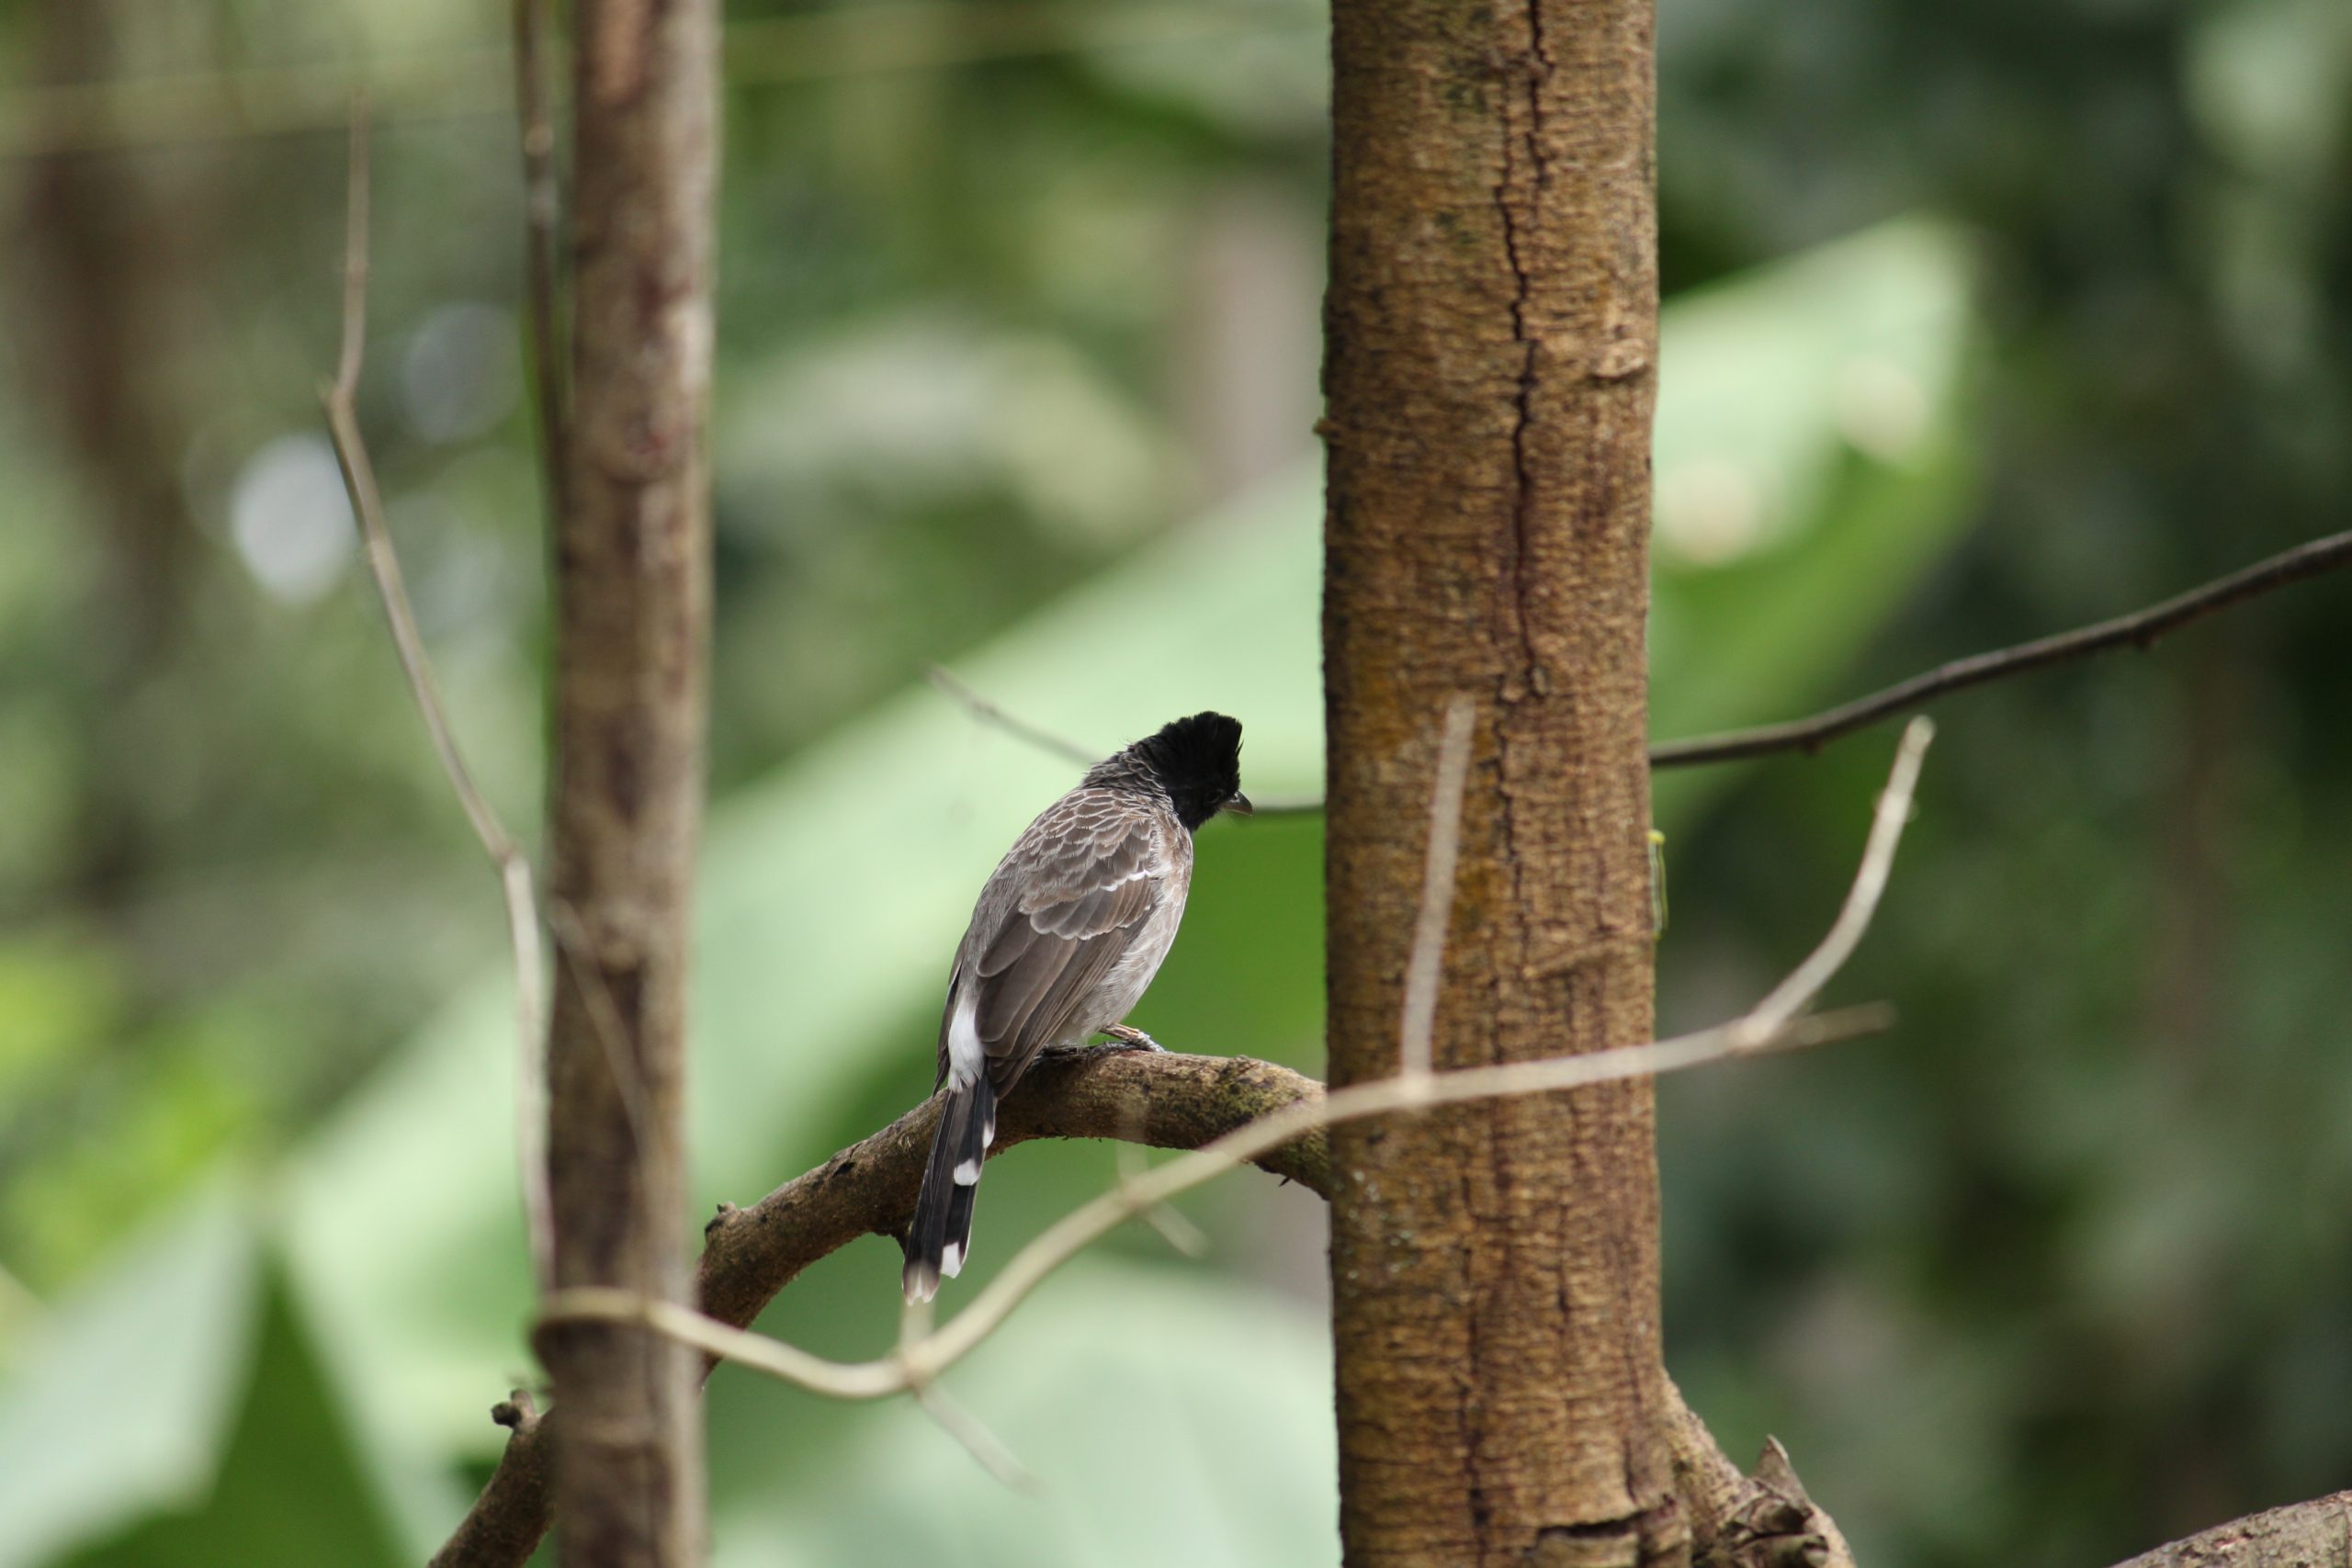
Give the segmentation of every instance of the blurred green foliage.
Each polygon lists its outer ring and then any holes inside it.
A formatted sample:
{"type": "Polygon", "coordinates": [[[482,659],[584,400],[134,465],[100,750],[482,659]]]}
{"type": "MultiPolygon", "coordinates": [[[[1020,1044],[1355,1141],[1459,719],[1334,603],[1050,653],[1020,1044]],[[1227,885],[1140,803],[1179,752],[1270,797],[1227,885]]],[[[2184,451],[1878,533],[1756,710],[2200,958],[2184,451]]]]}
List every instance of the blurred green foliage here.
{"type": "MultiPolygon", "coordinates": [[[[518,830],[537,821],[545,595],[515,341],[517,183],[489,17],[461,4],[40,0],[0,17],[0,196],[19,222],[0,270],[18,332],[0,352],[0,1564],[402,1562],[430,1547],[497,1450],[485,1405],[529,1371],[512,1166],[509,1000],[496,892],[434,769],[355,562],[311,390],[333,354],[342,175],[338,92],[304,88],[300,69],[360,59],[380,81],[375,314],[362,408],[434,654],[476,770],[518,830]],[[195,113],[164,102],[161,73],[239,72],[195,113]],[[105,113],[43,84],[126,83],[105,113]]],[[[716,454],[719,547],[711,831],[696,998],[696,1191],[742,1201],[902,1110],[925,1089],[942,964],[992,856],[1069,770],[960,713],[918,680],[941,660],[1029,719],[1104,748],[1193,705],[1241,713],[1254,793],[1311,791],[1319,764],[1313,442],[1324,139],[1319,17],[1295,0],[1053,13],[971,0],[876,15],[732,5],[716,454]]],[[[1735,1449],[1776,1430],[1871,1562],[2086,1563],[2340,1483],[2352,1456],[2352,1255],[2329,1220],[2352,1186],[2346,615],[2324,584],[2130,658],[1953,701],[1887,911],[1839,993],[1896,1002],[1894,1037],[1664,1086],[1670,1364],[1735,1449]]],[[[1662,231],[1669,306],[1657,457],[1656,724],[1662,737],[1782,716],[1939,660],[2121,609],[2340,522],[2352,454],[2352,15],[2333,0],[2088,0],[2051,6],[1677,0],[1661,10],[1662,231]]],[[[1190,1205],[1217,1244],[1205,1267],[1129,1234],[1057,1280],[953,1383],[1048,1488],[1011,1495],[908,1407],[842,1408],[723,1372],[710,1393],[717,1561],[1313,1562],[1334,1546],[1318,1206],[1243,1176],[1190,1205]]],[[[1861,737],[1814,759],[1659,777],[1675,900],[1660,994],[1669,1026],[1736,1011],[1812,940],[1849,874],[1886,746],[1861,737]]],[[[1210,829],[1184,939],[1137,1021],[1174,1044],[1317,1065],[1320,832],[1311,818],[1210,829]]],[[[763,1325],[840,1355],[880,1349],[894,1325],[890,1248],[870,1240],[811,1270],[763,1325]]],[[[1030,1145],[992,1171],[976,1275],[1113,1171],[1102,1148],[1030,1145]]]]}

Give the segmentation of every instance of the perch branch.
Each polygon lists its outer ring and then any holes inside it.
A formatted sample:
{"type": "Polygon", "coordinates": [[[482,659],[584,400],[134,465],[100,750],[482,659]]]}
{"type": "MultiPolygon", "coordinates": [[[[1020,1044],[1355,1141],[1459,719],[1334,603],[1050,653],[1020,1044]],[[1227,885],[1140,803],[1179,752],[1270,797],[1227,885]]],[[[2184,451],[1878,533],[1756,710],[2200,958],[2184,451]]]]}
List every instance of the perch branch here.
{"type": "Polygon", "coordinates": [[[540,1325],[583,1320],[642,1325],[701,1349],[830,1396],[856,1400],[887,1396],[938,1376],[982,1342],[1052,1272],[1128,1218],[1306,1134],[1342,1122],[1404,1110],[1560,1089],[1656,1075],[1781,1046],[1810,1043],[1885,1025],[1882,1010],[1798,1022],[1796,1018],[1851,953],[1883,891],[1933,726],[1918,718],[1907,728],[1880,802],[1854,883],[1828,934],[1804,964],[1753,1010],[1728,1023],[1677,1038],[1563,1057],[1427,1074],[1416,1073],[1350,1087],[1265,1117],[1096,1198],[1067,1215],[1017,1254],[965,1310],[940,1328],[879,1360],[839,1364],[707,1317],[690,1309],[620,1290],[585,1289],[561,1291],[545,1302],[540,1325]]]}
{"type": "Polygon", "coordinates": [[[472,777],[455,736],[413,612],[383,513],[379,488],[355,409],[366,339],[369,202],[369,122],[364,100],[355,99],[351,110],[345,258],[338,370],[321,392],[330,433],[363,543],[365,558],[382,605],[406,682],[446,777],[501,880],[517,988],[516,1136],[525,1215],[536,1280],[543,1291],[551,1284],[552,1231],[544,1143],[545,1102],[544,1045],[546,1008],[539,921],[531,864],[472,777]]]}
{"type": "MultiPolygon", "coordinates": [[[[748,1325],[807,1268],[865,1235],[896,1235],[910,1213],[937,1114],[937,1101],[930,1100],[747,1208],[724,1205],[708,1225],[697,1275],[697,1299],[711,1319],[737,1326],[748,1325]]],[[[1252,1060],[1130,1052],[1080,1051],[1046,1054],[1025,1075],[1020,1094],[1003,1103],[992,1158],[1012,1145],[1042,1137],[1130,1139],[1161,1148],[1194,1149],[1231,1130],[1321,1093],[1321,1085],[1286,1068],[1252,1060]]],[[[432,1568],[521,1568],[551,1525],[550,1423],[561,1418],[551,1412],[512,1435],[494,1471],[456,1532],[432,1560],[432,1568]]],[[[1255,1162],[1270,1173],[1326,1196],[1329,1179],[1327,1141],[1320,1133],[1306,1135],[1255,1162]]]]}
{"type": "MultiPolygon", "coordinates": [[[[879,1362],[842,1368],[742,1330],[807,1267],[864,1235],[897,1235],[910,1214],[938,1110],[934,1099],[744,1210],[724,1205],[707,1227],[696,1283],[699,1314],[619,1292],[571,1292],[547,1304],[672,1331],[713,1357],[778,1350],[795,1382],[810,1373],[854,1397],[876,1397],[933,1376],[977,1340],[1066,1255],[1124,1219],[1243,1160],[1328,1197],[1331,1181],[1325,1128],[1338,1115],[1353,1115],[1672,1070],[1718,1057],[1833,1038],[1885,1023],[1879,1009],[1758,1032],[1755,1013],[1703,1034],[1577,1057],[1386,1080],[1326,1095],[1320,1085],[1287,1069],[1246,1059],[1114,1052],[1048,1053],[1004,1103],[991,1158],[1015,1144],[1042,1136],[1119,1138],[1208,1156],[1205,1165],[1173,1160],[1075,1212],[1030,1246],[946,1328],[879,1362]]],[[[528,1552],[502,1554],[480,1543],[538,1540],[552,1517],[544,1426],[516,1433],[459,1531],[433,1561],[433,1568],[519,1568],[528,1552]]],[[[1816,955],[1848,952],[1883,890],[1930,730],[1923,720],[1907,730],[1851,891],[1816,955]]],[[[1795,973],[1825,982],[1829,974],[1810,959],[1795,973]]],[[[1758,1006],[1789,1007],[1785,985],[1758,1006]]]]}

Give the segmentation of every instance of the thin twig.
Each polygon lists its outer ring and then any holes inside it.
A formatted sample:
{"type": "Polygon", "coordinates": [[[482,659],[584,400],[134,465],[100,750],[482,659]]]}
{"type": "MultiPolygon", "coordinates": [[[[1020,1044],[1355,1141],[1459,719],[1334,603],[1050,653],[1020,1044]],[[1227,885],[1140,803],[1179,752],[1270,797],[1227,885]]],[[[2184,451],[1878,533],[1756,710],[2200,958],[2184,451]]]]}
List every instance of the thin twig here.
{"type": "Polygon", "coordinates": [[[550,521],[562,516],[568,417],[563,390],[557,238],[560,204],[547,39],[548,28],[548,0],[513,0],[513,42],[516,107],[519,122],[525,197],[526,322],[536,389],[540,468],[550,521]]]}
{"type": "Polygon", "coordinates": [[[927,667],[927,676],[933,685],[984,723],[1001,728],[1036,748],[1057,754],[1079,766],[1091,767],[1105,754],[1094,753],[1061,736],[1012,716],[944,668],[935,664],[927,667]]]}
{"type": "MultiPolygon", "coordinates": [[[[1141,1216],[1179,1256],[1196,1261],[1204,1258],[1211,1249],[1207,1234],[1172,1204],[1161,1204],[1142,1211],[1141,1216]]],[[[1151,1167],[1139,1137],[1131,1133],[1117,1143],[1115,1157],[1118,1181],[1123,1188],[1143,1179],[1151,1167]]]]}
{"type": "Polygon", "coordinates": [[[1905,728],[1886,787],[1880,795],[1861,865],[1838,916],[1816,949],[1753,1009],[1745,1021],[1756,1040],[1770,1038],[1806,1008],[1851,954],[1868,927],[1888,879],[1927,749],[1934,738],[1934,724],[1925,716],[1915,716],[1905,728]]]}
{"type": "Polygon", "coordinates": [[[1013,1490],[1038,1496],[1046,1491],[1042,1481],[987,1427],[959,1404],[938,1383],[924,1383],[914,1390],[916,1400],[932,1418],[997,1481],[1013,1490]]]}
{"type": "MultiPolygon", "coordinates": [[[[2128,646],[2144,649],[2193,621],[2283,587],[2352,565],[2352,530],[2315,539],[2135,613],[2018,645],[1962,658],[1802,720],[1653,744],[1647,753],[1653,770],[1718,763],[1794,750],[1811,753],[1833,740],[1961,690],[2128,646]]],[[[1084,759],[1083,749],[1010,714],[941,671],[933,680],[978,717],[1059,754],[1084,759]]],[[[1319,798],[1257,803],[1261,816],[1319,812],[1319,798]]]]}
{"type": "Polygon", "coordinates": [[[886,1359],[860,1363],[837,1363],[765,1336],[738,1329],[685,1307],[618,1289],[576,1287],[546,1298],[539,1326],[580,1320],[645,1325],[703,1351],[830,1397],[858,1402],[895,1395],[946,1371],[986,1338],[1038,1284],[1080,1251],[1136,1214],[1303,1135],[1333,1124],[1400,1111],[1582,1087],[1661,1075],[1735,1056],[1802,1047],[1882,1031],[1892,1021],[1885,1009],[1863,1006],[1802,1021],[1759,1043],[1735,1022],[1674,1039],[1571,1056],[1435,1073],[1420,1079],[1389,1078],[1333,1091],[1318,1100],[1301,1100],[1159,1167],[1073,1211],[1023,1249],[967,1308],[947,1325],[886,1359]]]}
{"type": "MultiPolygon", "coordinates": [[[[1063,758],[1081,767],[1090,767],[1111,753],[1092,750],[1061,735],[1013,715],[944,668],[933,663],[925,669],[929,682],[983,725],[1001,728],[1034,747],[1063,758]]],[[[1319,814],[1324,807],[1320,797],[1252,796],[1251,816],[1258,818],[1319,814]]]]}
{"type": "Polygon", "coordinates": [[[1431,1069],[1433,1028],[1446,933],[1455,899],[1461,820],[1476,709],[1472,696],[1457,693],[1447,706],[1431,790],[1426,865],[1419,907],[1407,969],[1401,1013],[1399,1074],[1406,1077],[1426,1077],[1431,1069]]]}
{"type": "MultiPolygon", "coordinates": [[[[987,1427],[953,1399],[940,1384],[926,1379],[910,1379],[910,1387],[920,1407],[985,1470],[1003,1485],[1034,1495],[1043,1493],[1042,1482],[987,1427]]],[[[933,1320],[931,1303],[926,1301],[907,1303],[901,1312],[899,1342],[902,1347],[916,1342],[930,1333],[933,1320]]]]}
{"type": "Polygon", "coordinates": [[[1797,1018],[1851,953],[1876,909],[1905,826],[1931,727],[1919,722],[1905,737],[1878,807],[1853,886],[1835,922],[1813,953],[1749,1012],[1723,1025],[1673,1039],[1558,1058],[1398,1077],[1336,1090],[1261,1118],[1081,1205],[1023,1248],[957,1317],[877,1361],[836,1363],[763,1336],[741,1331],[682,1306],[619,1290],[561,1292],[546,1301],[540,1324],[583,1319],[643,1325],[703,1350],[831,1397],[858,1400],[886,1397],[937,1377],[998,1328],[1031,1291],[1084,1248],[1134,1215],[1312,1131],[1394,1111],[1569,1089],[1663,1074],[1731,1057],[1845,1037],[1886,1025],[1884,1010],[1868,1009],[1809,1019],[1797,1018]]]}
{"type": "Polygon", "coordinates": [[[404,675],[446,777],[500,878],[516,976],[518,1050],[516,1089],[517,1142],[524,1207],[536,1276],[543,1291],[552,1286],[552,1237],[544,1144],[544,1048],[546,1010],[539,920],[530,864],[472,777],[458,744],[417,623],[383,513],[380,492],[355,410],[366,335],[369,198],[369,137],[366,102],[356,97],[352,104],[342,333],[336,377],[321,391],[330,432],[363,542],[365,558],[382,604],[404,675]]]}
{"type": "Polygon", "coordinates": [[[2172,631],[2226,607],[2352,563],[2352,530],[2309,542],[2141,611],[2006,649],[1963,658],[1803,720],[1666,743],[1650,749],[1651,765],[1657,768],[1721,762],[1792,750],[1812,752],[1828,741],[1956,691],[2125,646],[2146,649],[2172,631]]]}

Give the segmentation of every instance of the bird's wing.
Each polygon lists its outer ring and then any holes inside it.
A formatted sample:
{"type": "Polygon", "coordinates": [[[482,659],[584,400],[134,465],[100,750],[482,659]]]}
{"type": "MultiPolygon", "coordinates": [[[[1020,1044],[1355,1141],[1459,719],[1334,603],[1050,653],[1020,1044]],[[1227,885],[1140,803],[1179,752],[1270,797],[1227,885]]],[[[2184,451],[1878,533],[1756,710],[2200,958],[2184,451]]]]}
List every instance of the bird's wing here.
{"type": "MultiPolygon", "coordinates": [[[[1040,1050],[1076,1031],[1115,1020],[1085,1019],[1081,1012],[1166,895],[1170,864],[1170,829],[1161,810],[1077,791],[1038,819],[1008,855],[981,898],[982,910],[1001,909],[991,931],[974,931],[949,1000],[950,1024],[961,992],[970,989],[975,1030],[998,1092],[1007,1092],[1040,1050]]],[[[948,1053],[943,1029],[943,1069],[948,1053]]]]}

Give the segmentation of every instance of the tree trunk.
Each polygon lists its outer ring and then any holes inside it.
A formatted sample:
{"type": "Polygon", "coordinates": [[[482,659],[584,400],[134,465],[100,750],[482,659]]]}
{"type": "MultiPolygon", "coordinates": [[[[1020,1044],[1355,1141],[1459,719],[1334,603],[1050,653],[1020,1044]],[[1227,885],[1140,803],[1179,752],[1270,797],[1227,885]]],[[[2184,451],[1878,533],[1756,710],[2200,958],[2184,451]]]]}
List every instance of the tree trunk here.
{"type": "MultiPolygon", "coordinates": [[[[1335,169],[1326,374],[1329,473],[1325,621],[1329,780],[1329,1062],[1334,1086],[1396,1071],[1403,974],[1419,890],[1441,715],[1452,693],[1475,694],[1480,712],[1433,1052],[1440,1069],[1561,1055],[1648,1040],[1653,1024],[1645,641],[1649,451],[1657,340],[1650,0],[1534,0],[1523,9],[1436,0],[1350,0],[1334,7],[1335,169]]],[[[1335,1128],[1332,1258],[1343,1546],[1348,1563],[1628,1563],[1681,1559],[1689,1549],[1664,1443],[1652,1095],[1640,1082],[1335,1128]]]]}
{"type": "MultiPolygon", "coordinates": [[[[556,543],[556,686],[549,919],[558,953],[549,1047],[550,1167],[559,1286],[618,1286],[680,1302],[687,1298],[682,1103],[690,889],[702,795],[709,547],[704,434],[711,336],[709,253],[717,145],[715,0],[584,0],[576,7],[573,396],[556,543]]],[[[548,1332],[542,1348],[558,1399],[557,1514],[561,1559],[568,1565],[682,1565],[700,1560],[702,1483],[695,1355],[635,1327],[574,1325],[548,1332]]]]}

